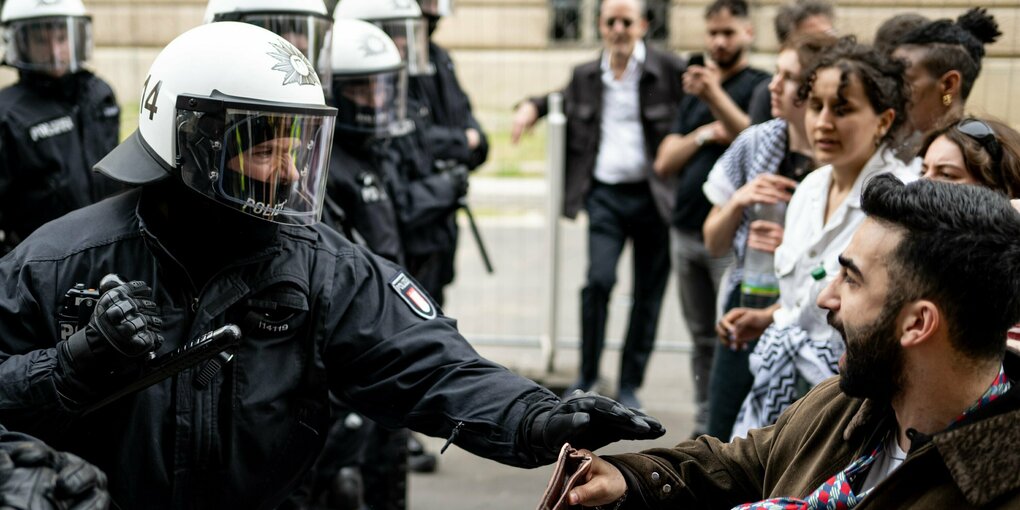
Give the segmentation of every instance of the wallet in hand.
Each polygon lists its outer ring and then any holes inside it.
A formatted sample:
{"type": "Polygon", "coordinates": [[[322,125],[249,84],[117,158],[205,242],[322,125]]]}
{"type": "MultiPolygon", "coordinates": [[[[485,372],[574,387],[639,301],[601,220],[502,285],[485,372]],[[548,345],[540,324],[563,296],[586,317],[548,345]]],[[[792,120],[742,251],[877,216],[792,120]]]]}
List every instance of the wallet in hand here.
{"type": "Polygon", "coordinates": [[[583,481],[591,468],[592,460],[590,455],[580,453],[578,450],[565,443],[560,452],[553,474],[536,510],[565,510],[578,507],[568,505],[568,495],[571,489],[583,481]]]}

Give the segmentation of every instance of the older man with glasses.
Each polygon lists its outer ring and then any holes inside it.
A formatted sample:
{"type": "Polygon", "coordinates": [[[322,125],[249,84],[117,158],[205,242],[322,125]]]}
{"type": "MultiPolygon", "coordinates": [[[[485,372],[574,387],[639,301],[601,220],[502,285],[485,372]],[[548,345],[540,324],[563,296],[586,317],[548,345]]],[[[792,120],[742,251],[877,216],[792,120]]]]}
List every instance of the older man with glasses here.
{"type": "MultiPolygon", "coordinates": [[[[609,297],[616,280],[616,266],[627,239],[633,243],[634,277],[633,303],[621,363],[618,398],[622,404],[640,408],[635,392],[641,385],[654,340],[663,292],[669,272],[668,221],[675,192],[674,177],[657,177],[651,168],[657,147],[668,132],[683,93],[680,77],[685,66],[674,56],[646,46],[642,39],[647,31],[644,3],[636,0],[608,0],[602,3],[598,27],[605,47],[598,59],[575,68],[570,82],[563,92],[568,120],[564,215],[573,219],[584,205],[589,218],[588,265],[587,283],[581,294],[582,357],[580,376],[571,389],[590,390],[598,380],[600,355],[604,344],[609,297]]],[[[513,143],[549,110],[546,96],[524,100],[515,111],[512,132],[513,143]]]]}

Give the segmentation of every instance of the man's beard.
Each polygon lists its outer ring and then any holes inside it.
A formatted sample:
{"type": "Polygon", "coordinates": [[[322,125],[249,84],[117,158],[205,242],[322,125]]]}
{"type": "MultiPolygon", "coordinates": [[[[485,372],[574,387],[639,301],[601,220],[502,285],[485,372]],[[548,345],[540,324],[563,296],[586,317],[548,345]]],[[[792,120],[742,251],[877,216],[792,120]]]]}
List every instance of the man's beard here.
{"type": "Polygon", "coordinates": [[[903,354],[896,332],[896,318],[903,303],[887,303],[878,319],[863,327],[849,329],[849,337],[845,324],[835,319],[833,312],[828,313],[827,320],[843,337],[847,347],[844,362],[840,369],[840,389],[848,396],[859,398],[866,398],[882,402],[889,402],[902,390],[904,363],[903,354]]]}
{"type": "Polygon", "coordinates": [[[740,48],[735,52],[728,58],[724,57],[716,60],[716,65],[722,70],[729,70],[736,66],[741,60],[744,52],[744,48],[740,48]]]}

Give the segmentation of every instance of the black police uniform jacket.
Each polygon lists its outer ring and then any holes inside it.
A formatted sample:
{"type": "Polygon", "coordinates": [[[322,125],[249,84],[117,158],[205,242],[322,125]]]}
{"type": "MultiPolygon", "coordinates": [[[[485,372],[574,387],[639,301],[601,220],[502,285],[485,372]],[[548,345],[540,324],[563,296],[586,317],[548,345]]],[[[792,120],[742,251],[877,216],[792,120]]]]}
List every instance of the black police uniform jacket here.
{"type": "Polygon", "coordinates": [[[43,224],[68,212],[98,201],[122,188],[113,181],[92,171],[92,166],[119,143],[120,110],[113,92],[107,83],[89,72],[82,71],[58,80],[23,72],[18,82],[0,91],[0,229],[6,233],[8,249],[43,224]]]}
{"type": "Polygon", "coordinates": [[[409,223],[404,221],[403,245],[408,258],[425,257],[435,253],[450,252],[456,244],[457,230],[454,214],[459,206],[459,199],[450,183],[434,166],[435,156],[425,129],[432,123],[429,119],[430,111],[425,101],[420,97],[423,93],[420,86],[422,79],[412,77],[408,100],[408,112],[416,128],[409,133],[392,139],[392,149],[397,158],[397,166],[402,182],[409,186],[420,185],[422,190],[431,191],[431,199],[428,192],[414,195],[423,209],[431,212],[416,217],[413,227],[408,227],[409,223]]]}
{"type": "Polygon", "coordinates": [[[341,231],[351,235],[354,231],[363,239],[366,246],[374,253],[398,264],[403,264],[403,252],[397,215],[391,197],[394,180],[398,178],[395,165],[383,150],[366,140],[362,143],[351,144],[339,143],[335,139],[331,153],[327,191],[329,197],[342,209],[343,218],[331,220],[341,231]]]}
{"type": "Polygon", "coordinates": [[[329,227],[281,227],[276,243],[223,269],[198,291],[136,212],[143,189],[131,191],[74,212],[45,225],[0,262],[0,422],[82,456],[108,473],[112,497],[123,508],[274,508],[320,451],[328,425],[328,390],[385,427],[408,427],[438,437],[456,436],[454,443],[473,453],[511,465],[535,466],[534,456],[517,447],[518,427],[529,404],[556,399],[549,391],[479,356],[455,329],[455,322],[441,314],[427,320],[399,296],[391,282],[400,279],[402,270],[350,243],[329,227]],[[149,281],[165,325],[161,354],[228,322],[240,325],[245,335],[234,358],[205,389],[196,389],[191,369],[85,416],[66,406],[55,390],[58,309],[65,291],[80,282],[95,286],[107,273],[118,273],[123,279],[149,281]]]}
{"type": "MultiPolygon", "coordinates": [[[[452,59],[447,51],[434,43],[429,42],[429,58],[436,71],[433,75],[419,77],[415,79],[421,89],[416,92],[420,101],[419,108],[424,108],[423,113],[428,120],[417,127],[423,132],[435,160],[453,160],[474,169],[484,163],[487,158],[489,146],[486,134],[473,114],[470,100],[460,85],[452,59]],[[469,128],[473,128],[480,134],[480,144],[474,149],[469,148],[465,131],[469,128]]],[[[416,117],[416,125],[420,123],[416,117]]]]}

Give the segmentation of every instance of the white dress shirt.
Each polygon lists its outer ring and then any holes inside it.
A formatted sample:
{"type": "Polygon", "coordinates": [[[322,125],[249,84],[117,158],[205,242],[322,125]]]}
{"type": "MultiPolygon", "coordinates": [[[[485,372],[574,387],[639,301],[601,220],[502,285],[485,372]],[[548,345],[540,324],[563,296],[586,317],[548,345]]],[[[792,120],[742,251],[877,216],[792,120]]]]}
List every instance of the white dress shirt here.
{"type": "Polygon", "coordinates": [[[647,157],[645,151],[645,143],[641,117],[639,95],[639,83],[642,72],[641,68],[646,56],[646,49],[643,42],[638,41],[624,71],[620,79],[616,79],[610,65],[609,52],[604,51],[601,63],[603,90],[601,124],[600,128],[601,136],[594,172],[595,180],[609,184],[640,182],[646,178],[647,157]]]}

